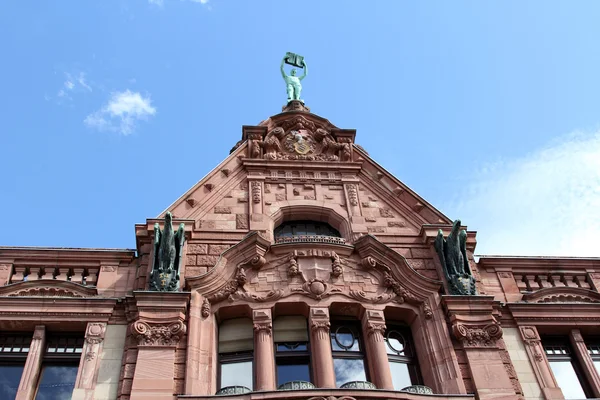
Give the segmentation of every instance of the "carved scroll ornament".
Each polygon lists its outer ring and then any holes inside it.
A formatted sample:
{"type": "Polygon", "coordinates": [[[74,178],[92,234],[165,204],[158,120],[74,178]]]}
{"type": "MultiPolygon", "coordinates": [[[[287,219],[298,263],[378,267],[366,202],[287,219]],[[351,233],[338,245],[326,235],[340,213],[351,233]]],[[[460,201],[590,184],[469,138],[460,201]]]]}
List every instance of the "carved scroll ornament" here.
{"type": "Polygon", "coordinates": [[[501,328],[497,323],[493,323],[483,326],[472,326],[460,323],[461,322],[455,322],[452,326],[452,331],[455,337],[461,341],[464,347],[495,347],[497,340],[501,338],[503,333],[501,328]]]}
{"type": "Polygon", "coordinates": [[[142,321],[136,321],[132,326],[132,333],[137,339],[139,346],[176,346],[187,330],[184,323],[180,321],[169,323],[161,323],[155,324],[142,321]]]}

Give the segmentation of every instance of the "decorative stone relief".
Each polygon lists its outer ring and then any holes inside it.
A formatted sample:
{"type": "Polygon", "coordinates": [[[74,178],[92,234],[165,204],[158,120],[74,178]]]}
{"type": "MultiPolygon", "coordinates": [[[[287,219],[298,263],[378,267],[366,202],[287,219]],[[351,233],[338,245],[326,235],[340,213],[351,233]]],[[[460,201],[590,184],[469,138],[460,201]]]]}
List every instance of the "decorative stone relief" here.
{"type": "Polygon", "coordinates": [[[340,257],[334,252],[332,256],[332,269],[331,276],[336,278],[342,275],[343,271],[342,264],[340,257]]]}
{"type": "Polygon", "coordinates": [[[502,337],[502,330],[497,323],[493,323],[483,326],[469,326],[455,321],[452,326],[452,331],[455,337],[461,341],[464,347],[476,348],[477,347],[495,347],[497,340],[502,337]]]}
{"type": "Polygon", "coordinates": [[[352,184],[348,184],[350,185],[347,185],[347,190],[349,202],[352,206],[358,206],[358,194],[357,190],[356,185],[352,184]]]}
{"type": "Polygon", "coordinates": [[[392,211],[388,208],[380,208],[379,210],[381,217],[388,218],[393,218],[395,217],[392,211]]]}
{"type": "Polygon", "coordinates": [[[253,181],[250,183],[251,187],[251,191],[252,199],[253,203],[260,203],[261,201],[261,183],[258,181],[253,181]]]}
{"type": "Polygon", "coordinates": [[[138,342],[138,346],[176,346],[185,333],[186,327],[184,323],[180,321],[169,323],[165,323],[153,324],[142,321],[135,321],[132,326],[132,333],[136,338],[138,342]]]}

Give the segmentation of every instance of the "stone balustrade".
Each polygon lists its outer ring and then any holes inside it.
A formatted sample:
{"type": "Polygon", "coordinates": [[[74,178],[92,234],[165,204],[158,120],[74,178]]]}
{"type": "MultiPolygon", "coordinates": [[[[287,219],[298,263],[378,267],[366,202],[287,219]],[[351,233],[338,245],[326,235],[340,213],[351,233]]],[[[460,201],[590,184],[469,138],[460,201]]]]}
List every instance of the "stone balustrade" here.
{"type": "Polygon", "coordinates": [[[553,272],[541,274],[514,273],[514,277],[518,287],[521,292],[531,292],[546,288],[557,287],[568,287],[588,289],[594,289],[593,284],[589,275],[583,272],[581,273],[566,273],[560,272],[552,273],[553,272]]]}
{"type": "Polygon", "coordinates": [[[57,267],[33,267],[15,266],[11,277],[7,284],[11,284],[25,281],[48,280],[55,280],[68,281],[79,284],[89,286],[95,286],[98,280],[98,275],[101,268],[79,268],[57,267]]]}

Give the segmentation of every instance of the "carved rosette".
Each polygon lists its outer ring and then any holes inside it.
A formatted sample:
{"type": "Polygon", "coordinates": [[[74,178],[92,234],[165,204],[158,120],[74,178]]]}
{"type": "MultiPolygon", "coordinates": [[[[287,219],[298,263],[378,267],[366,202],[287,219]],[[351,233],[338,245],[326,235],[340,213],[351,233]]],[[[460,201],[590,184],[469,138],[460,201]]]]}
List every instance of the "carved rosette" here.
{"type": "Polygon", "coordinates": [[[171,347],[176,346],[186,332],[186,326],[182,321],[178,321],[169,323],[149,323],[142,321],[136,321],[132,326],[132,334],[137,338],[138,346],[154,346],[171,347]]]}
{"type": "Polygon", "coordinates": [[[501,327],[496,322],[488,324],[484,326],[476,326],[466,325],[456,321],[452,326],[452,331],[455,337],[460,340],[465,348],[488,348],[497,346],[497,340],[501,338],[503,333],[501,327]]]}

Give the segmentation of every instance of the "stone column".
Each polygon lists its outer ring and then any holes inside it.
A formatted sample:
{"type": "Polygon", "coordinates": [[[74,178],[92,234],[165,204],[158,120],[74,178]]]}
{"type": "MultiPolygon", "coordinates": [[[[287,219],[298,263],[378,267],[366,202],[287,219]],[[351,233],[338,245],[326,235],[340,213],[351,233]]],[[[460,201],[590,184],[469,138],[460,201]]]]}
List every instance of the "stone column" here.
{"type": "Polygon", "coordinates": [[[130,400],[143,400],[151,398],[155,400],[172,400],[175,392],[175,350],[186,331],[185,319],[187,302],[189,297],[189,293],[179,292],[134,292],[138,314],[136,319],[131,325],[130,329],[137,342],[138,351],[130,396],[130,400]]]}
{"type": "Polygon", "coordinates": [[[519,329],[528,354],[529,361],[531,362],[534,372],[542,390],[542,394],[546,400],[557,399],[564,399],[562,392],[557,383],[552,373],[541,342],[539,335],[535,326],[520,326],[519,329]]]}
{"type": "Polygon", "coordinates": [[[315,385],[320,388],[335,388],[336,384],[330,339],[330,329],[329,312],[327,308],[311,307],[309,318],[309,323],[311,334],[311,345],[312,361],[315,385]]]}
{"type": "Polygon", "coordinates": [[[369,373],[372,382],[376,385],[378,389],[383,389],[394,390],[393,383],[384,340],[384,335],[386,330],[385,319],[383,312],[378,310],[366,310],[362,319],[362,330],[365,340],[369,373]]]}
{"type": "Polygon", "coordinates": [[[258,310],[253,310],[254,336],[254,363],[256,378],[255,390],[276,390],[274,354],[274,346],[272,332],[272,318],[270,309],[260,309],[258,310]]]}
{"type": "Polygon", "coordinates": [[[211,395],[215,393],[216,387],[216,377],[217,359],[215,342],[217,343],[215,318],[210,309],[210,303],[200,295],[197,291],[193,291],[191,297],[187,337],[187,352],[185,386],[185,394],[192,395],[211,395]]]}
{"type": "Polygon", "coordinates": [[[91,322],[87,324],[85,336],[85,340],[80,361],[75,387],[73,394],[73,400],[84,399],[88,399],[93,397],[95,387],[99,370],[99,356],[102,350],[105,332],[107,324],[102,322],[91,322]]]}
{"type": "Polygon", "coordinates": [[[505,365],[502,358],[499,340],[501,339],[503,332],[495,317],[496,307],[500,306],[494,300],[494,296],[442,296],[452,325],[452,333],[461,343],[466,355],[475,393],[478,399],[483,400],[506,398],[516,398],[516,394],[512,384],[508,369],[505,365]]]}
{"type": "Polygon", "coordinates": [[[45,352],[45,345],[46,341],[45,332],[45,326],[40,325],[35,327],[34,332],[26,362],[24,367],[19,386],[15,399],[18,400],[33,400],[35,395],[43,357],[45,352]]]}
{"type": "Polygon", "coordinates": [[[600,377],[591,357],[589,354],[587,347],[578,328],[570,331],[569,335],[572,347],[579,363],[582,367],[584,373],[595,397],[600,398],[600,377]]]}

